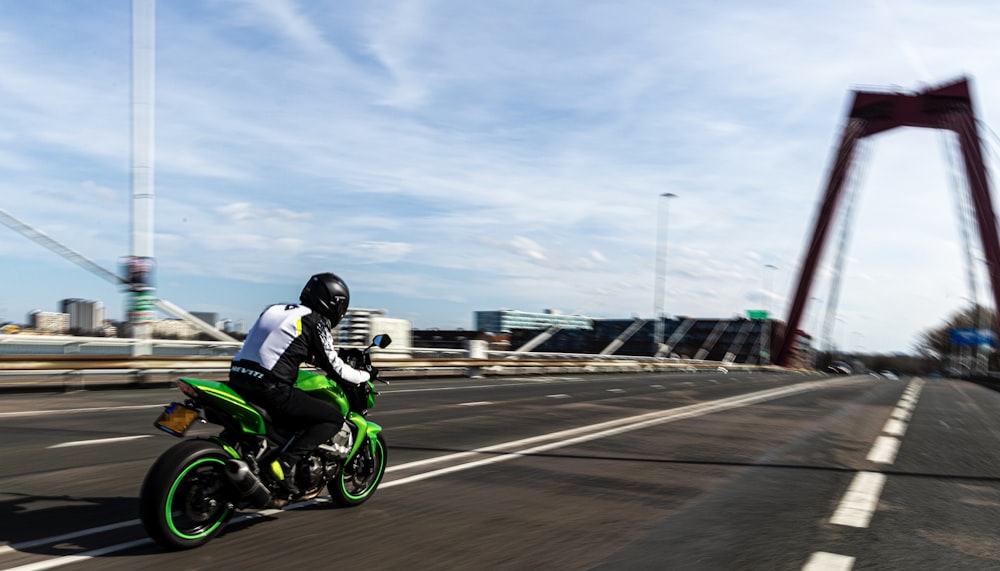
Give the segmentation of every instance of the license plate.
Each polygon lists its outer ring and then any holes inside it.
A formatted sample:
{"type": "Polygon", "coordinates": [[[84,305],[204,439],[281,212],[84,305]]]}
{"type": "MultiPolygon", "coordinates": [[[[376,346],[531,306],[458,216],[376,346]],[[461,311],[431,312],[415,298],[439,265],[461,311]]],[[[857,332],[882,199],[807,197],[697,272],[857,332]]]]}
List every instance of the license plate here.
{"type": "Polygon", "coordinates": [[[199,415],[198,411],[182,404],[174,402],[167,406],[154,423],[154,426],[164,431],[179,437],[184,434],[199,415]]]}

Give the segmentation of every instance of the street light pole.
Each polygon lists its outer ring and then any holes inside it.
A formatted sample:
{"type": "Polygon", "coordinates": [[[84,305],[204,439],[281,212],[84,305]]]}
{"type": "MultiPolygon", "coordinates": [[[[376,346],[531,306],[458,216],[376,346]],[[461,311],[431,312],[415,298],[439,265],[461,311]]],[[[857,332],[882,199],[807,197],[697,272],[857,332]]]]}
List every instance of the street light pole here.
{"type": "Polygon", "coordinates": [[[667,201],[657,201],[666,203],[664,208],[659,208],[657,239],[656,266],[654,289],[654,343],[653,356],[657,355],[663,343],[665,325],[663,321],[663,314],[665,271],[665,264],[667,229],[667,224],[669,213],[669,203],[671,198],[677,198],[675,193],[660,193],[659,198],[665,198],[667,201]]]}

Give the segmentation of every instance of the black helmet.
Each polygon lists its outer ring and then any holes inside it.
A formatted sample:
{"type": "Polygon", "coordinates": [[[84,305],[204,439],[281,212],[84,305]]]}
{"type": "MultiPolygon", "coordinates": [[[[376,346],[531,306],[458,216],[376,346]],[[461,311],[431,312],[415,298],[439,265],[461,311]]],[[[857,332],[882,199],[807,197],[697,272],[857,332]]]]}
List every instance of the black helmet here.
{"type": "Polygon", "coordinates": [[[321,273],[312,276],[304,287],[300,295],[301,303],[327,318],[331,321],[331,327],[335,327],[341,320],[348,309],[350,294],[347,286],[337,275],[330,273],[321,273]]]}

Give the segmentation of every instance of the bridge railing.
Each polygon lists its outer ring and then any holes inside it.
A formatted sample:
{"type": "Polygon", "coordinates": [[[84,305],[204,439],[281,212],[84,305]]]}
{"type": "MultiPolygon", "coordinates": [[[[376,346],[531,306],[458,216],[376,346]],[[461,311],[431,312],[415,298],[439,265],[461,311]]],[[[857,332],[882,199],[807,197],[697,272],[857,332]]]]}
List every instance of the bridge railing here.
{"type": "MultiPolygon", "coordinates": [[[[135,339],[74,338],[40,338],[29,343],[14,343],[0,335],[0,390],[73,390],[108,387],[171,387],[176,377],[187,376],[221,380],[227,378],[230,361],[240,344],[208,342],[158,340],[152,343],[150,355],[131,356],[135,339]]],[[[574,374],[632,372],[688,372],[707,370],[723,372],[752,371],[777,368],[694,360],[682,360],[651,357],[583,354],[487,351],[484,356],[473,358],[466,349],[390,348],[375,351],[373,358],[386,379],[425,377],[491,377],[522,374],[574,374]]]]}

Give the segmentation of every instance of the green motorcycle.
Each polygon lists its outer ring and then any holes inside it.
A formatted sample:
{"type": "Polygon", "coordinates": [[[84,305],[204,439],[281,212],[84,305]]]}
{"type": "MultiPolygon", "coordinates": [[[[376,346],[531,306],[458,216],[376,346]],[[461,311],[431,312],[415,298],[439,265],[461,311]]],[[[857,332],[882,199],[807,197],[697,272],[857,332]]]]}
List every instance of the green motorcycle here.
{"type": "MultiPolygon", "coordinates": [[[[384,474],[388,450],[380,426],[366,419],[367,411],[374,406],[378,394],[371,381],[358,385],[337,382],[321,374],[300,370],[297,382],[298,388],[339,407],[353,432],[353,446],[345,458],[326,442],[296,464],[295,483],[302,495],[295,498],[286,498],[277,483],[261,477],[261,471],[297,433],[274,426],[267,412],[244,399],[226,383],[188,378],[178,379],[179,388],[187,398],[183,403],[172,402],[154,422],[155,427],[181,438],[195,421],[217,424],[224,429],[216,436],[183,440],[165,451],[149,469],[140,491],[140,516],[147,533],[159,544],[170,549],[187,549],[201,546],[220,533],[235,511],[244,509],[281,508],[289,502],[316,498],[326,487],[334,504],[347,507],[360,505],[373,495],[384,474]]],[[[352,367],[371,365],[370,350],[375,347],[386,348],[391,342],[389,335],[377,335],[366,349],[341,349],[341,357],[352,367]]]]}

